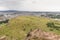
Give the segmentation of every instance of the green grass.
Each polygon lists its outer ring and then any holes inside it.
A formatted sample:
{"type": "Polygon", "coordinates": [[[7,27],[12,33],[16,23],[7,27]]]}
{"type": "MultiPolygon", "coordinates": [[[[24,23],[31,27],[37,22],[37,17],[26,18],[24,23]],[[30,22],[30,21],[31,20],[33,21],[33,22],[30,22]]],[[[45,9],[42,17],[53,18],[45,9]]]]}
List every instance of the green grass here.
{"type": "Polygon", "coordinates": [[[38,28],[42,29],[41,30],[57,33],[55,34],[60,34],[60,31],[59,31],[55,29],[52,30],[54,31],[50,31],[51,28],[47,27],[47,25],[45,25],[49,22],[52,22],[56,24],[54,25],[60,25],[60,23],[57,21],[52,20],[48,18],[42,17],[30,16],[19,16],[21,17],[17,17],[9,20],[10,21],[6,24],[1,24],[0,27],[0,34],[1,36],[6,35],[8,40],[24,40],[24,39],[29,31],[32,29],[32,30],[38,28]],[[3,25],[3,26],[2,27],[2,25],[3,25]]]}

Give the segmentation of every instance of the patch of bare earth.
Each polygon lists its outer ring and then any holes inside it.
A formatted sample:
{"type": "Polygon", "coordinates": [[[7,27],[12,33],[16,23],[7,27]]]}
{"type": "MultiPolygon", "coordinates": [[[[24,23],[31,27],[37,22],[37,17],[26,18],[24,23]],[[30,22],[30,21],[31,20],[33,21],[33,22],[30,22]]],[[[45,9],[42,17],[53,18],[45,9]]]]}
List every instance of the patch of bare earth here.
{"type": "Polygon", "coordinates": [[[5,35],[3,36],[2,37],[1,35],[0,40],[7,40],[5,35]]]}
{"type": "Polygon", "coordinates": [[[27,35],[25,40],[60,40],[60,35],[58,35],[54,33],[50,32],[46,32],[39,29],[35,29],[35,30],[30,31],[27,35]]]}

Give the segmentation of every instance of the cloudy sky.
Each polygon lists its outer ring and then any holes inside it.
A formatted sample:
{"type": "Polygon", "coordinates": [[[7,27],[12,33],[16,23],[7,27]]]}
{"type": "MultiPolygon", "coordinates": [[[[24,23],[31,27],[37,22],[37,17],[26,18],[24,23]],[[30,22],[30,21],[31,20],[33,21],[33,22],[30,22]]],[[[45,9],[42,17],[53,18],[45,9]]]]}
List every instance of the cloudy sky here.
{"type": "Polygon", "coordinates": [[[0,10],[10,10],[8,9],[13,10],[28,11],[60,11],[60,0],[0,0],[0,10]]]}

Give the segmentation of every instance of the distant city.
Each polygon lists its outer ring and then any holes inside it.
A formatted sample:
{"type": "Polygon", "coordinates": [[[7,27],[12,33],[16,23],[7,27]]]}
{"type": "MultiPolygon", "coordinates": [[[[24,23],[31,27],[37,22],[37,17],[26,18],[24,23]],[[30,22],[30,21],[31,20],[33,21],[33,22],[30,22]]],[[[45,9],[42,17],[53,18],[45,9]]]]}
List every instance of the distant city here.
{"type": "Polygon", "coordinates": [[[60,20],[60,12],[39,12],[27,11],[20,11],[12,10],[9,10],[5,11],[0,11],[0,21],[8,19],[13,18],[17,16],[40,16],[38,17],[42,16],[40,17],[44,16],[43,17],[55,18],[59,18],[60,20]]]}

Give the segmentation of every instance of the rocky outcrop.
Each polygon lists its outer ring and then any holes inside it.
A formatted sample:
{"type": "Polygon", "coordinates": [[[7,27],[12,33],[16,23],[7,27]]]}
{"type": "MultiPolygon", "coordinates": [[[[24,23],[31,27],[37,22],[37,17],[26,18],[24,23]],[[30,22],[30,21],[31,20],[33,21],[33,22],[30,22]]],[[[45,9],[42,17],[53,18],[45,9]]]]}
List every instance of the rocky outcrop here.
{"type": "Polygon", "coordinates": [[[2,36],[1,38],[0,36],[0,40],[7,40],[6,37],[7,36],[2,36]]]}
{"type": "Polygon", "coordinates": [[[27,35],[27,36],[25,40],[60,40],[60,35],[58,35],[54,33],[50,32],[46,32],[39,29],[37,29],[30,31],[27,35]]]}

